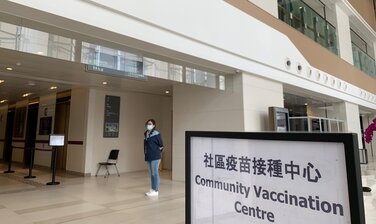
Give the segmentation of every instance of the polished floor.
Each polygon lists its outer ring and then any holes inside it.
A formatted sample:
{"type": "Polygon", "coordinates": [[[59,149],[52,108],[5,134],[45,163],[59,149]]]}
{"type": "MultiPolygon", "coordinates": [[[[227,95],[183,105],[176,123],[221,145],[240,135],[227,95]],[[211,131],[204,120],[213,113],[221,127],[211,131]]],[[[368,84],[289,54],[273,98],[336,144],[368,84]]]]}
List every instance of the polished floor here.
{"type": "MultiPolygon", "coordinates": [[[[102,223],[107,224],[132,223],[143,224],[154,223],[173,224],[184,223],[184,183],[171,181],[171,173],[166,171],[162,172],[161,192],[158,200],[149,199],[143,195],[149,189],[149,177],[147,172],[139,172],[123,174],[119,177],[113,175],[108,178],[98,177],[79,177],[62,174],[58,174],[57,179],[62,185],[54,186],[46,186],[45,183],[51,180],[50,173],[45,170],[35,170],[36,179],[27,180],[23,178],[27,173],[27,169],[15,168],[16,172],[12,174],[0,174],[0,223],[8,224],[50,224],[54,223],[77,224],[95,224],[102,223]]],[[[373,191],[364,195],[367,224],[376,224],[376,160],[372,160],[368,165],[362,165],[362,177],[364,185],[371,187],[373,191]]],[[[5,170],[5,165],[0,163],[0,170],[5,170]]]]}

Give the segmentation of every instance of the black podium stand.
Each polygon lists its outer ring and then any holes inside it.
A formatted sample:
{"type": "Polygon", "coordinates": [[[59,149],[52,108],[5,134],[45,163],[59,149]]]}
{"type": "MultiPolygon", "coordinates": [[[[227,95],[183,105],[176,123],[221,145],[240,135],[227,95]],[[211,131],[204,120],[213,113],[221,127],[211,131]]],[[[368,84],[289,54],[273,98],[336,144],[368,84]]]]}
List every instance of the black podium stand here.
{"type": "Polygon", "coordinates": [[[55,134],[51,134],[49,137],[49,146],[52,146],[52,181],[45,184],[48,185],[58,185],[61,183],[56,181],[55,182],[56,173],[56,169],[57,151],[58,150],[57,147],[60,146],[64,146],[64,135],[55,134]]]}
{"type": "Polygon", "coordinates": [[[61,183],[56,181],[55,182],[56,172],[56,162],[57,152],[57,148],[58,147],[54,146],[52,148],[52,181],[45,184],[48,185],[58,185],[61,183]]]}

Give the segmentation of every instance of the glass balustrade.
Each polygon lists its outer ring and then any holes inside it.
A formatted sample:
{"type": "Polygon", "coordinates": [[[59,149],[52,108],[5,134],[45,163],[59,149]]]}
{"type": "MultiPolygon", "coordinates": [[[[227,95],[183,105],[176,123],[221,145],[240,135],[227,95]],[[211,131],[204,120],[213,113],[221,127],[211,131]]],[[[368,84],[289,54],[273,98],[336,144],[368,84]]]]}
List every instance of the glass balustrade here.
{"type": "Polygon", "coordinates": [[[291,117],[289,118],[290,126],[290,131],[312,132],[328,133],[333,132],[335,133],[340,132],[344,132],[345,122],[342,120],[332,119],[320,117],[316,117],[309,116],[305,117],[291,117]]]}
{"type": "Polygon", "coordinates": [[[326,48],[332,52],[338,55],[337,44],[336,31],[335,27],[307,5],[307,4],[300,0],[278,0],[278,5],[279,19],[285,22],[299,31],[322,46],[326,48]]]}
{"type": "Polygon", "coordinates": [[[354,44],[352,44],[353,56],[354,66],[358,68],[364,72],[368,74],[374,78],[376,78],[376,64],[375,60],[363,51],[357,46],[354,44]]]}

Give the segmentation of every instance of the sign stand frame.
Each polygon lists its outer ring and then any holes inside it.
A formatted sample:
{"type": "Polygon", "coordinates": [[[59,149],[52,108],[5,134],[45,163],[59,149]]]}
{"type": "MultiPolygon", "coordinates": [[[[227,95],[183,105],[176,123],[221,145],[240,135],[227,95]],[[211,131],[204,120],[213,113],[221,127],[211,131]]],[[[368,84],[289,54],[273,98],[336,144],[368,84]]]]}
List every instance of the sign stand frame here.
{"type": "Polygon", "coordinates": [[[52,181],[45,184],[48,185],[58,185],[61,183],[56,181],[55,182],[56,174],[56,166],[57,154],[58,146],[64,146],[64,135],[60,134],[51,134],[49,137],[49,146],[52,146],[52,181]]]}
{"type": "Polygon", "coordinates": [[[192,223],[191,216],[192,215],[191,208],[192,197],[191,196],[191,171],[191,138],[196,137],[218,138],[227,139],[263,140],[307,142],[324,142],[343,143],[344,147],[345,160],[346,164],[347,177],[351,224],[365,224],[365,217],[363,197],[363,190],[361,178],[360,160],[359,155],[357,139],[357,135],[353,133],[307,133],[291,132],[287,133],[275,132],[219,132],[193,131],[186,131],[185,136],[185,160],[185,184],[186,182],[185,191],[185,223],[190,224],[192,223]]]}

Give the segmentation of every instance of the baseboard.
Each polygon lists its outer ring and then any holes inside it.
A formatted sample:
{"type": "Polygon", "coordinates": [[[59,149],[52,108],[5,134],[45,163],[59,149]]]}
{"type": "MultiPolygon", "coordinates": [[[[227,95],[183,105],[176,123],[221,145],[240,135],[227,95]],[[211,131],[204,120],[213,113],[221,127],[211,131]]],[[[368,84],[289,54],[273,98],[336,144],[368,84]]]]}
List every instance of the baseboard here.
{"type": "Polygon", "coordinates": [[[84,173],[73,171],[66,170],[66,173],[71,175],[83,177],[90,177],[91,175],[91,173],[84,173]]]}

